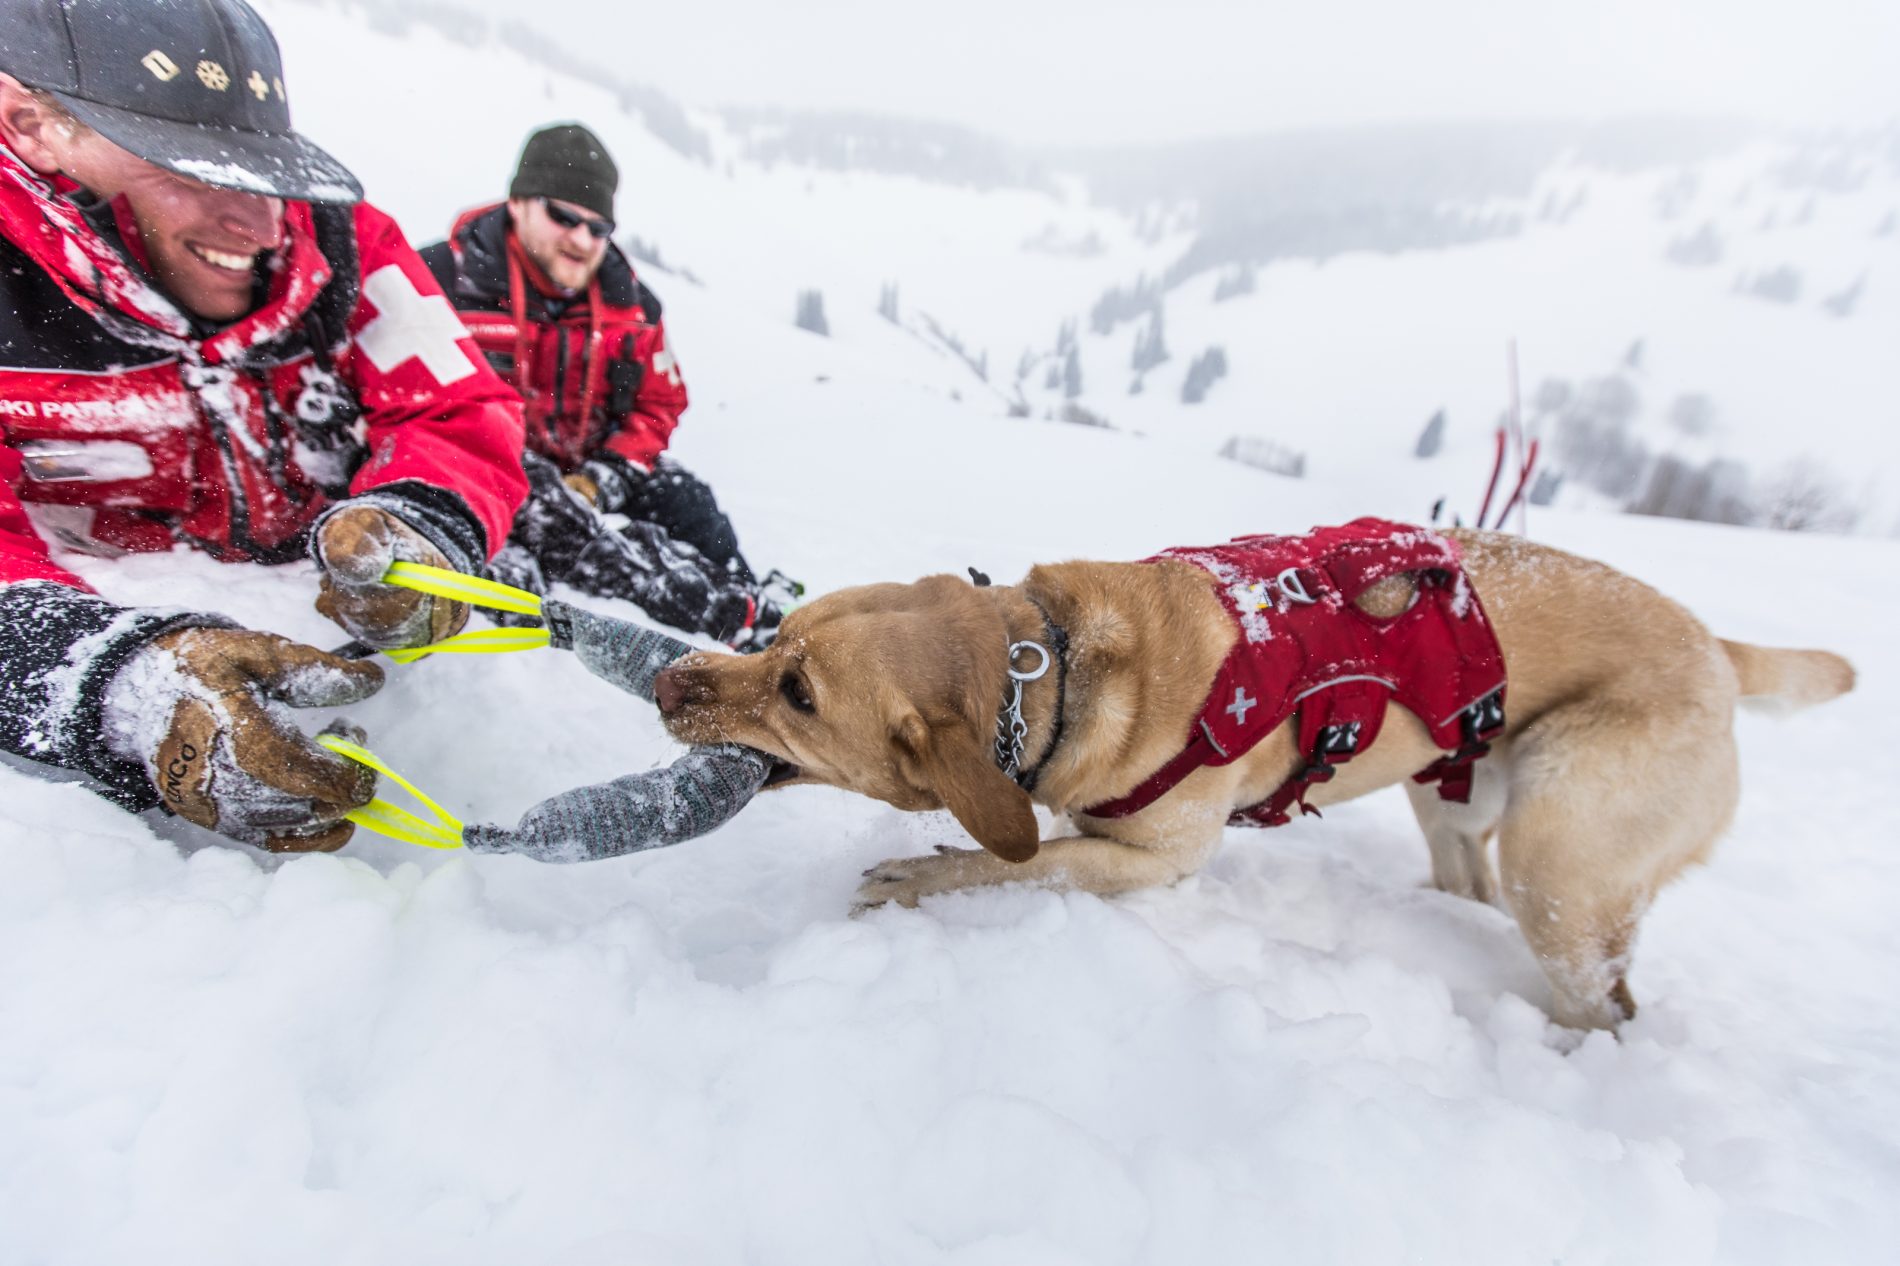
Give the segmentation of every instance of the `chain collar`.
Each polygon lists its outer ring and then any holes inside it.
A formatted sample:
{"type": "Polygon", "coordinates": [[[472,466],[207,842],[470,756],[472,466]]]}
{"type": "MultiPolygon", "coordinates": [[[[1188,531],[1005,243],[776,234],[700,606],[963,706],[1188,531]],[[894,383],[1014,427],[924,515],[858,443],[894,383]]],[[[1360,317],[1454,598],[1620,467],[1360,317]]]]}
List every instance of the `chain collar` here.
{"type": "Polygon", "coordinates": [[[1043,618],[1048,645],[1032,640],[1015,641],[1008,646],[1007,670],[1010,681],[1008,697],[998,715],[994,752],[999,768],[1026,791],[1033,791],[1042,768],[1053,753],[1061,735],[1066,691],[1066,632],[1051,621],[1040,604],[1029,598],[1043,618]],[[1050,738],[1033,769],[1023,771],[1023,746],[1028,730],[1021,708],[1025,684],[1045,677],[1053,663],[1057,674],[1057,691],[1050,738]],[[1017,667],[1027,658],[1032,667],[1017,667]]]}
{"type": "Polygon", "coordinates": [[[996,758],[1004,773],[1014,779],[1018,779],[1024,739],[1028,731],[1021,710],[1024,683],[1041,679],[1048,671],[1052,658],[1047,648],[1035,641],[1020,641],[1011,644],[1008,651],[1008,675],[1011,683],[1009,697],[997,721],[996,758]],[[1034,669],[1022,671],[1016,667],[1019,658],[1029,651],[1040,657],[1034,669]]]}

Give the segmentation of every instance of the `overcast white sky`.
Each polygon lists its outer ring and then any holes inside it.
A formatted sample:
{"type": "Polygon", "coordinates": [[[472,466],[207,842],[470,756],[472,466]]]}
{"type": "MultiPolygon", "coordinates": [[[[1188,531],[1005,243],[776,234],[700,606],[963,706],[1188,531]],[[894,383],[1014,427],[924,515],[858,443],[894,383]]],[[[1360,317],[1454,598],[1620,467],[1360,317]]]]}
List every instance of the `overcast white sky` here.
{"type": "Polygon", "coordinates": [[[540,29],[694,105],[757,104],[859,109],[959,122],[1025,142],[1152,140],[1330,124],[1508,117],[1597,117],[1658,112],[1739,113],[1771,120],[1873,122],[1900,117],[1900,0],[1426,0],[1308,0],[1245,4],[1211,0],[978,0],[924,4],[906,0],[682,0],[665,5],[619,0],[482,0],[516,21],[531,13],[540,29]]]}

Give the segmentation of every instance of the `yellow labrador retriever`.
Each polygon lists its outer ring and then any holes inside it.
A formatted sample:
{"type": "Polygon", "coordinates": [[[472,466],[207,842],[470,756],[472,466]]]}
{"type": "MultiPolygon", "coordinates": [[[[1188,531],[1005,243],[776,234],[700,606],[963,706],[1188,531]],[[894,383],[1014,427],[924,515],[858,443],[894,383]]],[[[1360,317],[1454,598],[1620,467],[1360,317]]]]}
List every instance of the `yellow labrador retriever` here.
{"type": "MultiPolygon", "coordinates": [[[[1037,565],[1017,587],[981,587],[950,575],[835,591],[791,613],[770,649],[750,657],[693,653],[666,670],[655,685],[669,731],[687,743],[738,741],[777,758],[771,786],[813,783],[849,789],[909,811],[948,808],[983,848],[886,861],[867,872],[859,903],[903,902],[956,889],[1018,881],[1111,894],[1178,881],[1208,860],[1233,810],[1262,802],[1304,765],[1289,721],[1232,764],[1200,767],[1146,809],[1111,821],[1081,812],[1129,793],[1178,754],[1239,631],[1207,571],[1181,561],[1037,565]],[[1071,816],[1077,833],[1041,842],[1030,794],[999,767],[996,741],[1012,642],[1045,640],[1045,616],[1068,633],[1062,672],[1027,683],[1022,699],[1024,760],[1036,763],[1033,800],[1071,816]]],[[[1719,640],[1680,605],[1606,566],[1505,535],[1454,531],[1467,575],[1494,627],[1509,674],[1506,730],[1476,767],[1469,803],[1451,803],[1409,778],[1444,755],[1423,723],[1398,704],[1388,706],[1379,739],[1309,795],[1317,807],[1403,783],[1430,847],[1434,884],[1446,891],[1505,906],[1514,916],[1550,980],[1560,1024],[1609,1028],[1635,1012],[1625,977],[1638,922],[1660,887],[1707,852],[1730,821],[1739,793],[1732,711],[1742,697],[1806,706],[1851,690],[1853,668],[1831,652],[1768,649],[1719,640]],[[1494,835],[1502,883],[1489,860],[1494,835]]],[[[1414,575],[1385,579],[1357,600],[1372,615],[1402,612],[1414,598],[1414,575]]]]}

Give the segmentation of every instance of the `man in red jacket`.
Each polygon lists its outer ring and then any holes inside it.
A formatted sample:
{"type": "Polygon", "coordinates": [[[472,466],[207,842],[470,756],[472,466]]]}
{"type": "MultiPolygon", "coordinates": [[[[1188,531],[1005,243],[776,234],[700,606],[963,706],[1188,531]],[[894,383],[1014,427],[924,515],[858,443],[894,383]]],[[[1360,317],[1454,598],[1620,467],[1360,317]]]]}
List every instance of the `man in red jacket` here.
{"type": "Polygon", "coordinates": [[[467,608],[379,583],[394,559],[478,572],[500,545],[525,494],[520,401],[491,371],[393,221],[366,204],[349,172],[291,130],[276,41],[243,0],[183,0],[159,6],[95,0],[0,0],[0,487],[0,750],[85,774],[127,808],[165,807],[229,837],[283,850],[336,849],[351,835],[343,814],[368,800],[374,779],[307,740],[285,709],[352,703],[380,687],[381,670],[198,613],[114,605],[52,559],[45,541],[107,554],[192,544],[221,559],[284,562],[314,553],[323,573],[317,608],[372,648],[423,645],[459,628],[467,608]]]}
{"type": "Polygon", "coordinates": [[[767,643],[797,587],[776,571],[758,579],[740,552],[733,527],[705,483],[664,453],[689,398],[666,335],[660,302],[611,239],[618,170],[599,139],[580,125],[564,123],[535,132],[524,147],[506,202],[463,214],[445,241],[423,248],[424,259],[496,370],[521,393],[525,404],[530,496],[495,572],[500,578],[539,591],[555,579],[599,595],[627,598],[664,622],[754,651],[767,643]],[[600,514],[625,515],[632,523],[614,532],[600,514]]]}

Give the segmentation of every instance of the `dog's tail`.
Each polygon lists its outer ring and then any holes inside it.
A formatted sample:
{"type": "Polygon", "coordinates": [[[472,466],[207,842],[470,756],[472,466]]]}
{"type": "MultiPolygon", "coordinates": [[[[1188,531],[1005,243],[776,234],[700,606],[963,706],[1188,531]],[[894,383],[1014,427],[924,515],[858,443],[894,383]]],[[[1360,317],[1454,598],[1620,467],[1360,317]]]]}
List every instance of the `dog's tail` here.
{"type": "Polygon", "coordinates": [[[1853,690],[1857,675],[1852,665],[1840,655],[1820,650],[1768,648],[1724,640],[1720,643],[1737,672],[1743,701],[1773,711],[1791,711],[1821,703],[1853,690]]]}

